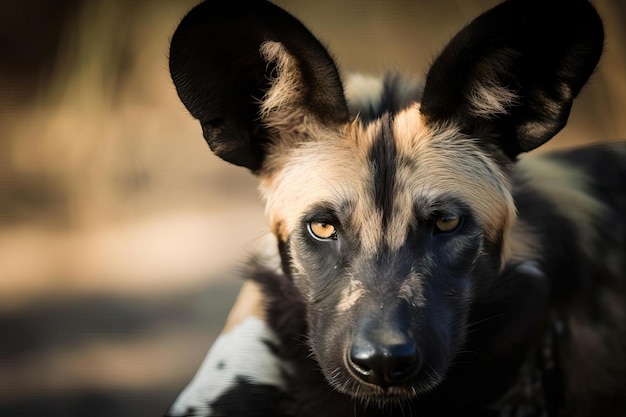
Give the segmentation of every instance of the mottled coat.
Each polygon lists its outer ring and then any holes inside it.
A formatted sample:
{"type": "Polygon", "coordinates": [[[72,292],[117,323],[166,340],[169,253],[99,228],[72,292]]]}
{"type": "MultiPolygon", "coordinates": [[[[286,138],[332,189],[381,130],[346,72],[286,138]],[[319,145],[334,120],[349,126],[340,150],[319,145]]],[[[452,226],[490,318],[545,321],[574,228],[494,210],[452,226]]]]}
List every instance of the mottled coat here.
{"type": "Polygon", "coordinates": [[[172,38],[169,67],[179,96],[192,115],[200,121],[206,141],[217,155],[258,175],[276,250],[274,255],[259,255],[251,264],[243,291],[228,323],[195,378],[171,408],[170,416],[626,416],[626,329],[625,284],[626,143],[620,142],[538,156],[519,156],[547,142],[565,125],[572,103],[598,63],[603,47],[602,22],[588,1],[510,0],[484,13],[457,34],[434,61],[423,83],[414,83],[394,74],[365,84],[359,76],[344,90],[337,68],[325,48],[299,21],[269,2],[244,0],[201,3],[184,18],[172,38]]]}

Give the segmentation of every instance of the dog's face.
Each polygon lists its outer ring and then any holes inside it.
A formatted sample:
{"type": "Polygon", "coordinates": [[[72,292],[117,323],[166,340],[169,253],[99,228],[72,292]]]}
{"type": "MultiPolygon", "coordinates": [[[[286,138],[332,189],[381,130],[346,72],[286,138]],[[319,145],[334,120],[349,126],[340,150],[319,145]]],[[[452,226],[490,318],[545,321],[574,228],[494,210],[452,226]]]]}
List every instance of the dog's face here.
{"type": "Polygon", "coordinates": [[[310,346],[329,382],[341,391],[369,398],[375,396],[409,396],[427,390],[440,382],[465,339],[469,309],[482,276],[492,276],[498,270],[514,208],[503,168],[471,139],[452,128],[433,129],[424,124],[418,103],[393,116],[386,116],[367,124],[358,121],[317,132],[316,140],[278,154],[272,163],[281,168],[260,177],[273,230],[278,236],[294,280],[307,304],[310,346]]]}
{"type": "Polygon", "coordinates": [[[204,135],[212,150],[225,160],[246,167],[259,176],[272,231],[278,237],[285,273],[292,278],[306,304],[310,347],[327,380],[340,391],[362,399],[407,398],[431,389],[442,381],[467,337],[471,308],[507,259],[509,231],[516,215],[506,172],[517,155],[545,143],[564,126],[572,101],[597,64],[602,48],[602,26],[591,5],[581,0],[559,10],[524,0],[511,0],[482,15],[460,32],[433,63],[421,92],[412,100],[392,103],[371,118],[350,114],[336,66],[324,48],[298,21],[276,6],[260,1],[245,0],[240,4],[201,3],[184,18],[172,39],[169,68],[181,100],[202,125],[204,135]]]}

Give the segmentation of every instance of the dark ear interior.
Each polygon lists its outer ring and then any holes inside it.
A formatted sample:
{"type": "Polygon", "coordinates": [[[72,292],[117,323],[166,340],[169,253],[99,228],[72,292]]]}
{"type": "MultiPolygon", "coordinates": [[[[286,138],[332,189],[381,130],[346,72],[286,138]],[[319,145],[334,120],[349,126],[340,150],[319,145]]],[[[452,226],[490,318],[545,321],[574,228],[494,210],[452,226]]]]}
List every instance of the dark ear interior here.
{"type": "Polygon", "coordinates": [[[294,91],[306,111],[326,124],[342,122],[348,120],[348,112],[338,72],[329,54],[314,36],[296,19],[280,8],[262,0],[216,1],[208,0],[195,7],[184,18],[173,35],[170,48],[170,72],[180,98],[191,114],[200,121],[205,139],[216,154],[227,161],[257,171],[261,168],[270,135],[259,114],[259,105],[270,85],[270,80],[275,74],[275,63],[264,61],[260,52],[261,45],[266,41],[279,41],[296,60],[304,86],[303,91],[294,91]]]}
{"type": "Polygon", "coordinates": [[[593,7],[585,0],[508,0],[478,17],[454,37],[433,64],[427,76],[421,110],[428,123],[454,122],[469,134],[490,134],[510,157],[535,148],[550,139],[563,128],[567,121],[573,100],[594,70],[602,53],[604,35],[602,22],[593,7]]]}

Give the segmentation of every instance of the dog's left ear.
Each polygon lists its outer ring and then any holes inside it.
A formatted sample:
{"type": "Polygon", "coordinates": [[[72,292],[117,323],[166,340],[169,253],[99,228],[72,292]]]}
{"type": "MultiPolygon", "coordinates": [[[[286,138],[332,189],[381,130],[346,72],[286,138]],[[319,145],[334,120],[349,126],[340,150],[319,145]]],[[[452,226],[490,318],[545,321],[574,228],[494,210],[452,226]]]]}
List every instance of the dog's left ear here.
{"type": "Polygon", "coordinates": [[[461,127],[463,133],[480,137],[490,136],[513,160],[519,153],[531,150],[546,142],[565,126],[574,99],[594,70],[602,53],[604,34],[601,19],[591,5],[585,0],[509,0],[478,17],[454,37],[433,64],[427,76],[421,110],[428,124],[452,123],[461,127]]]}

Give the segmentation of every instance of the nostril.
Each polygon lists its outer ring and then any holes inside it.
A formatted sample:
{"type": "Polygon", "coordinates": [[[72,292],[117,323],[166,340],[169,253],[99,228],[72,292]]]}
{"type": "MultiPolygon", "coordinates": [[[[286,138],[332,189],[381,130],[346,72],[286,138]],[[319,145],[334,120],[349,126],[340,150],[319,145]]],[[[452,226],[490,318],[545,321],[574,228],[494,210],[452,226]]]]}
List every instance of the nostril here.
{"type": "Polygon", "coordinates": [[[375,352],[370,348],[360,346],[356,344],[353,344],[350,349],[349,353],[347,356],[347,362],[351,369],[356,375],[358,377],[366,382],[372,382],[371,379],[376,377],[375,373],[371,367],[376,366],[375,352]]]}
{"type": "Polygon", "coordinates": [[[421,367],[421,355],[414,340],[406,343],[393,345],[388,347],[388,353],[385,370],[385,379],[392,383],[401,383],[414,376],[421,367]]]}
{"type": "Polygon", "coordinates": [[[392,355],[385,358],[384,367],[380,370],[381,376],[378,378],[388,385],[398,385],[404,383],[417,374],[420,366],[420,362],[417,355],[407,356],[392,356],[392,355]]]}
{"type": "Polygon", "coordinates": [[[351,363],[353,370],[355,370],[359,376],[367,377],[372,373],[372,369],[368,367],[369,366],[363,363],[359,363],[359,361],[352,360],[351,363]]]}
{"type": "Polygon", "coordinates": [[[396,381],[403,381],[413,376],[417,368],[415,361],[405,361],[397,364],[390,368],[388,376],[387,376],[389,380],[396,381]]]}

